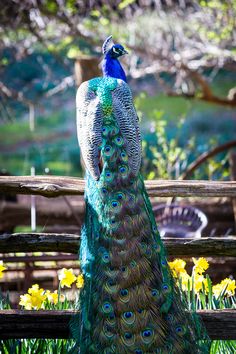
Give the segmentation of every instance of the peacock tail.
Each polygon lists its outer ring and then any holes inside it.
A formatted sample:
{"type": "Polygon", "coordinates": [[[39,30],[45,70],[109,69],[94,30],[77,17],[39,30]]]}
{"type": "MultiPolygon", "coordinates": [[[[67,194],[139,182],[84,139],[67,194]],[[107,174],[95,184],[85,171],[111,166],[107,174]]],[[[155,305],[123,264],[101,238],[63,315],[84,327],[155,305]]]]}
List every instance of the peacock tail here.
{"type": "Polygon", "coordinates": [[[80,262],[85,281],[85,285],[81,293],[81,321],[75,330],[75,322],[72,322],[72,331],[79,344],[79,353],[102,353],[107,354],[140,353],[181,354],[209,353],[210,341],[197,315],[186,311],[187,306],[175,284],[168,265],[164,247],[159,235],[151,205],[140,173],[141,151],[141,143],[138,119],[134,108],[130,89],[124,81],[110,77],[93,79],[80,85],[77,95],[78,138],[86,170],[86,188],[85,193],[86,215],[81,237],[80,262]]]}

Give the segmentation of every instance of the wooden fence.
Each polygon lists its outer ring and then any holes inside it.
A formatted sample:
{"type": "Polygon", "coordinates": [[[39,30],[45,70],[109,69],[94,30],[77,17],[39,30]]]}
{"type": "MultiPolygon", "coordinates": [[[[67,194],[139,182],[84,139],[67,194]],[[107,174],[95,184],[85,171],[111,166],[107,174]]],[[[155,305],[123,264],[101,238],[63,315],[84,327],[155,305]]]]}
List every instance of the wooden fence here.
{"type": "MultiPolygon", "coordinates": [[[[0,312],[0,338],[4,339],[11,338],[69,338],[69,333],[68,323],[74,311],[34,311],[4,310],[0,312]]],[[[0,177],[0,193],[3,192],[19,194],[28,194],[41,195],[47,197],[55,197],[63,195],[82,195],[84,191],[84,181],[78,178],[38,176],[36,177],[25,176],[17,177],[8,177],[0,177]]],[[[73,258],[78,251],[80,239],[78,235],[60,234],[31,233],[23,234],[6,234],[0,235],[0,253],[18,252],[51,251],[71,253],[73,258]]],[[[185,197],[215,197],[215,196],[236,198],[236,182],[180,181],[156,181],[145,182],[149,196],[170,197],[174,197],[178,196],[185,197]]],[[[225,256],[236,257],[236,236],[195,239],[165,239],[164,242],[167,248],[168,254],[179,256],[225,256]]],[[[205,324],[209,334],[212,339],[236,339],[236,310],[232,309],[225,310],[203,310],[199,312],[205,324]]]]}

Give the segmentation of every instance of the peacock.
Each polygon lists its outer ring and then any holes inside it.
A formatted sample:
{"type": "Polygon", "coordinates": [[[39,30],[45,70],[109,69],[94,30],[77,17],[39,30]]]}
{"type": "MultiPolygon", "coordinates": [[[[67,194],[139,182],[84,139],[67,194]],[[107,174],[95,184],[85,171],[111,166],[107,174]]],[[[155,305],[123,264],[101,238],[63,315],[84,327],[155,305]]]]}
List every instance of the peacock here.
{"type": "Polygon", "coordinates": [[[73,320],[71,326],[73,335],[79,344],[78,353],[117,354],[135,353],[186,354],[209,353],[210,342],[204,327],[195,313],[190,313],[184,300],[174,281],[169,268],[164,247],[159,235],[151,205],[140,170],[141,158],[141,140],[139,122],[126,76],[118,58],[127,53],[123,46],[113,42],[111,36],[105,40],[102,49],[104,56],[102,65],[103,77],[97,77],[81,84],[77,93],[77,127],[79,144],[86,171],[85,201],[86,205],[85,221],[81,234],[81,243],[79,255],[81,268],[86,282],[80,295],[81,311],[81,322],[73,320]]]}

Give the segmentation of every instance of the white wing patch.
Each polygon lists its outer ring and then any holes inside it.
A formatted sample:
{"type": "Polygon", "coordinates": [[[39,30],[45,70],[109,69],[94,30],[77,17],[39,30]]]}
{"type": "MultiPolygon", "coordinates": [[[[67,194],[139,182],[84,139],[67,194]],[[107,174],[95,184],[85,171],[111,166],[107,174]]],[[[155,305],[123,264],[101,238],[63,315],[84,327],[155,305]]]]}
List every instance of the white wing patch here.
{"type": "Polygon", "coordinates": [[[98,180],[100,176],[99,166],[99,147],[102,142],[102,127],[103,117],[101,105],[98,98],[93,91],[89,90],[88,86],[88,82],[82,83],[77,92],[76,99],[77,121],[77,132],[79,144],[85,165],[89,172],[95,180],[98,180]]]}
{"type": "Polygon", "coordinates": [[[138,117],[134,106],[131,92],[129,86],[122,80],[118,80],[118,87],[112,92],[113,98],[113,107],[116,119],[118,123],[123,137],[126,142],[126,146],[127,150],[129,166],[135,175],[139,172],[141,161],[141,138],[138,117]]]}

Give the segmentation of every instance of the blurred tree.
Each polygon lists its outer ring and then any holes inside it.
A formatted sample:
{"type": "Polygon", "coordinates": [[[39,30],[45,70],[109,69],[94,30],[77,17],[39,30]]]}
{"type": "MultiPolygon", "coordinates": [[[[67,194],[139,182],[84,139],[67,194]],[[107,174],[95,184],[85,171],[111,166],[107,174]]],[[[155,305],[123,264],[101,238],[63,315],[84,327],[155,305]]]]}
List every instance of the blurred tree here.
{"type": "MultiPolygon", "coordinates": [[[[52,73],[52,67],[37,55],[38,65],[42,67],[44,72],[44,83],[38,92],[38,97],[42,95],[50,95],[73,85],[73,76],[70,59],[75,57],[82,53],[100,55],[100,47],[102,42],[107,34],[114,33],[114,38],[125,43],[131,50],[127,63],[131,77],[136,79],[151,74],[162,84],[163,88],[168,95],[194,98],[229,106],[236,106],[236,87],[228,87],[228,94],[222,97],[211,88],[211,81],[222,70],[228,70],[232,73],[236,73],[236,0],[214,0],[198,1],[176,0],[128,0],[116,1],[49,0],[5,0],[1,2],[0,15],[0,72],[1,76],[0,87],[2,100],[11,98],[29,104],[34,100],[22,87],[21,82],[9,84],[9,78],[5,74],[7,69],[16,62],[22,62],[28,56],[43,50],[52,54],[66,70],[61,77],[54,78],[52,86],[45,85],[45,81],[52,73]]],[[[24,80],[24,87],[29,87],[29,92],[39,84],[37,80],[37,73],[24,80]]],[[[23,73],[28,73],[29,67],[23,73]]]]}

